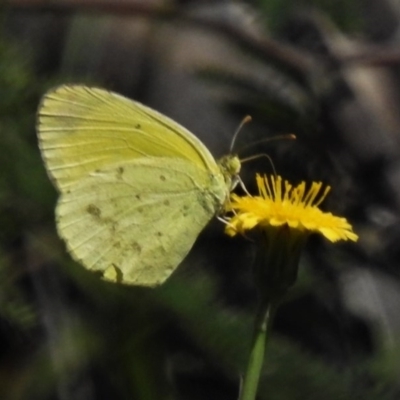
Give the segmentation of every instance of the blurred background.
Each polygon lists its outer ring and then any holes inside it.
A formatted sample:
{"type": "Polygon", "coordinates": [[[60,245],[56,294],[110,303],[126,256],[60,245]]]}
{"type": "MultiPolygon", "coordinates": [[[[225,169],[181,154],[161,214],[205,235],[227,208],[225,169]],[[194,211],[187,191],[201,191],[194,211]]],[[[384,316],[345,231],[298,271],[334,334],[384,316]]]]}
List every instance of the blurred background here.
{"type": "MultiPolygon", "coordinates": [[[[1,400],[201,399],[237,400],[240,382],[247,360],[257,299],[251,277],[252,243],[244,238],[227,238],[219,221],[211,221],[182,265],[164,285],[153,290],[106,283],[71,260],[55,230],[54,211],[57,195],[44,170],[35,135],[35,115],[40,98],[47,89],[61,83],[82,83],[104,87],[142,102],[175,119],[197,135],[217,157],[228,153],[232,135],[245,114],[254,118],[240,133],[236,149],[278,134],[296,133],[297,141],[276,141],[247,148],[239,155],[269,154],[278,173],[295,183],[305,180],[320,180],[333,187],[324,208],[349,220],[360,237],[358,243],[332,245],[320,237],[311,237],[301,261],[299,279],[278,312],[260,384],[259,399],[274,400],[321,399],[400,399],[400,3],[394,0],[255,0],[251,1],[159,0],[80,0],[69,1],[9,0],[0,4],[0,396],[1,400]]],[[[244,164],[242,177],[250,191],[254,191],[254,172],[272,173],[272,166],[263,158],[244,164]]]]}

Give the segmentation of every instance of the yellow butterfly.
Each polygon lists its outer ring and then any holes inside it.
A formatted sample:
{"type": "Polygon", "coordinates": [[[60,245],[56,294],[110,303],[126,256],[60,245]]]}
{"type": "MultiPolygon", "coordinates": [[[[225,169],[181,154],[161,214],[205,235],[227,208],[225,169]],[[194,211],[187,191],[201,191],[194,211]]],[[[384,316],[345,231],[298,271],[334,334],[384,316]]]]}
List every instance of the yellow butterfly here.
{"type": "Polygon", "coordinates": [[[164,282],[189,252],[199,234],[212,217],[222,209],[237,179],[241,164],[237,156],[226,156],[217,162],[203,143],[187,130],[169,118],[141,104],[106,90],[78,85],[63,85],[47,92],[44,96],[39,107],[37,128],[41,152],[49,175],[60,194],[56,210],[58,234],[63,238],[72,257],[88,269],[101,272],[106,280],[153,287],[164,282]]]}

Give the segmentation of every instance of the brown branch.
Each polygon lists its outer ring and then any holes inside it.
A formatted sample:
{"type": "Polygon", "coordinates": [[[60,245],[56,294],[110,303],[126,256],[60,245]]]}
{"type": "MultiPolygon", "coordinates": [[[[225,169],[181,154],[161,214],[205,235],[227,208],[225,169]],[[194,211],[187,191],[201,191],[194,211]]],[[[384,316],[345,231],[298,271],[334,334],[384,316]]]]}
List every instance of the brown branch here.
{"type": "Polygon", "coordinates": [[[150,4],[143,1],[109,0],[9,0],[7,5],[14,10],[35,13],[51,12],[56,15],[61,14],[78,12],[107,14],[130,17],[135,16],[172,20],[176,20],[216,31],[229,37],[246,50],[254,52],[257,56],[267,60],[303,80],[312,71],[314,64],[314,58],[301,51],[268,38],[252,35],[230,24],[215,21],[186,14],[175,8],[150,4]]]}
{"type": "MultiPolygon", "coordinates": [[[[36,13],[45,13],[49,12],[62,15],[79,12],[115,15],[128,17],[137,16],[157,19],[174,20],[213,30],[223,34],[232,39],[246,51],[251,51],[261,58],[276,65],[301,81],[307,80],[315,70],[317,66],[321,62],[321,58],[290,46],[266,37],[256,36],[225,22],[219,22],[186,14],[175,7],[151,4],[143,0],[21,0],[8,0],[7,5],[9,9],[25,12],[36,13]]],[[[340,64],[353,65],[387,66],[400,63],[400,51],[396,48],[385,48],[374,46],[356,50],[353,54],[344,54],[336,53],[335,58],[340,64]]]]}

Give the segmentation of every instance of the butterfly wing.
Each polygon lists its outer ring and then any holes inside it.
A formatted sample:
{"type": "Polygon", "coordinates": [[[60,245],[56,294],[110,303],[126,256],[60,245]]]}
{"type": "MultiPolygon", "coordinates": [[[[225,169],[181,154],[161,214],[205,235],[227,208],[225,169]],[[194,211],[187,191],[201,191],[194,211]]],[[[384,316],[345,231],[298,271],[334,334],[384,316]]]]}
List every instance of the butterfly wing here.
{"type": "Polygon", "coordinates": [[[114,93],[101,89],[77,85],[63,85],[46,93],[39,108],[37,129],[41,151],[49,174],[61,192],[81,179],[91,172],[116,163],[123,164],[137,158],[159,156],[183,159],[213,173],[219,173],[219,168],[207,148],[190,132],[169,118],[141,104],[114,93]]]}
{"type": "Polygon", "coordinates": [[[154,286],[163,282],[175,269],[190,250],[198,235],[220,206],[226,196],[226,186],[222,176],[212,177],[197,165],[182,159],[163,159],[169,168],[158,159],[149,157],[135,160],[122,164],[115,164],[91,173],[74,184],[62,194],[57,207],[57,224],[60,236],[64,239],[73,257],[91,270],[101,271],[106,279],[145,286],[154,286]]]}
{"type": "Polygon", "coordinates": [[[61,194],[56,210],[58,233],[65,241],[72,256],[89,269],[101,271],[106,279],[148,286],[153,286],[164,281],[188,253],[199,233],[210,219],[220,208],[229,194],[230,182],[225,172],[227,168],[218,165],[206,147],[191,133],[167,117],[141,104],[105,90],[76,85],[55,88],[45,95],[39,108],[38,123],[39,144],[49,174],[61,194]]]}

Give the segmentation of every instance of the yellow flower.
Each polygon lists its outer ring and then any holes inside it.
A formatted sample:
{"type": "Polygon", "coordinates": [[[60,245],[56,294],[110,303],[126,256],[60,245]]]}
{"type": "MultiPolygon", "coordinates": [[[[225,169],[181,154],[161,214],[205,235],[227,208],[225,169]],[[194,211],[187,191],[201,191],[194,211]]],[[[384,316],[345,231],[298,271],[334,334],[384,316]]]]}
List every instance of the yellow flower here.
{"type": "Polygon", "coordinates": [[[280,176],[256,176],[259,193],[257,197],[248,196],[240,197],[234,194],[228,207],[234,214],[230,219],[226,227],[226,233],[232,236],[258,226],[262,228],[285,227],[306,234],[314,232],[321,234],[331,241],[346,240],[358,241],[358,236],[352,231],[352,227],[346,219],[336,216],[331,213],[321,211],[318,207],[331,189],[328,185],[320,196],[322,182],[313,182],[308,191],[304,181],[294,187],[287,181],[283,181],[280,176]]]}

